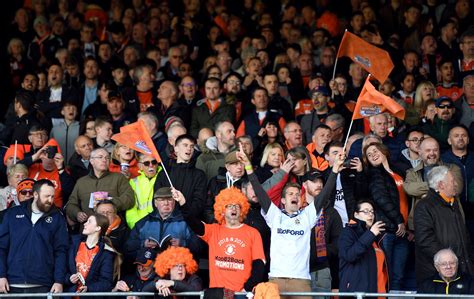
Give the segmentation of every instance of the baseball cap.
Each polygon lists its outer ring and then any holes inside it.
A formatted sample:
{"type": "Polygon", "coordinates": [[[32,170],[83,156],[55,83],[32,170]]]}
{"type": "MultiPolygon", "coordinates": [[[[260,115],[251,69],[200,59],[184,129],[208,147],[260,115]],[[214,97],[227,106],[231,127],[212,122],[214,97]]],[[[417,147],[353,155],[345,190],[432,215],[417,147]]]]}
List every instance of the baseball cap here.
{"type": "Polygon", "coordinates": [[[120,100],[124,99],[122,97],[122,95],[119,91],[115,90],[110,90],[108,93],[108,100],[111,101],[116,99],[120,100]]]}
{"type": "Polygon", "coordinates": [[[163,188],[159,188],[155,193],[153,197],[154,199],[163,198],[171,198],[172,196],[171,188],[169,187],[161,187],[163,188]]]}
{"type": "Polygon", "coordinates": [[[139,264],[143,266],[151,266],[155,259],[157,254],[156,253],[156,252],[148,248],[143,248],[138,251],[134,264],[139,264]]]}
{"type": "Polygon", "coordinates": [[[230,164],[240,162],[236,155],[237,152],[235,151],[231,151],[233,152],[228,153],[225,158],[225,164],[230,164]]]}
{"type": "Polygon", "coordinates": [[[329,94],[329,92],[327,88],[323,86],[319,86],[313,89],[309,92],[309,96],[312,97],[316,94],[319,93],[325,96],[328,96],[329,94]]]}
{"type": "Polygon", "coordinates": [[[449,102],[451,106],[452,105],[454,104],[453,100],[449,97],[446,96],[440,97],[436,100],[435,104],[437,108],[438,107],[440,106],[442,102],[449,102]]]}
{"type": "Polygon", "coordinates": [[[317,170],[313,170],[311,171],[306,173],[303,177],[303,182],[308,181],[308,180],[313,181],[317,179],[323,179],[323,178],[322,174],[318,171],[317,170]]]}

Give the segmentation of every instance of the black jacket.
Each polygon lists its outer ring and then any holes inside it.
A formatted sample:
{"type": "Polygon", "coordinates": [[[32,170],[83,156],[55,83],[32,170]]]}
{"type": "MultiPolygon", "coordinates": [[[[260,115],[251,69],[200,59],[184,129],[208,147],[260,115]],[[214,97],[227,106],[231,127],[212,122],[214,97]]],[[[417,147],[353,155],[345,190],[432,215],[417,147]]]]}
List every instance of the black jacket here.
{"type": "Polygon", "coordinates": [[[414,216],[415,240],[416,268],[416,276],[418,283],[425,280],[436,274],[436,270],[433,265],[433,256],[440,250],[446,248],[451,248],[458,258],[459,270],[470,275],[474,274],[474,270],[471,255],[472,251],[470,244],[467,230],[460,209],[459,203],[456,199],[452,205],[448,203],[434,190],[430,188],[426,197],[419,201],[415,207],[414,216]]]}
{"type": "Polygon", "coordinates": [[[392,176],[381,166],[377,167],[369,167],[367,178],[369,186],[369,190],[371,197],[375,204],[376,218],[377,221],[384,221],[386,232],[391,233],[395,233],[398,229],[398,225],[405,222],[400,211],[400,202],[398,189],[392,176]]]}
{"type": "Polygon", "coordinates": [[[69,161],[68,167],[70,171],[72,178],[76,181],[80,178],[88,174],[92,169],[92,164],[91,166],[90,162],[88,168],[85,167],[81,159],[82,159],[80,155],[76,153],[74,153],[71,157],[69,161]]]}
{"type": "Polygon", "coordinates": [[[340,281],[339,288],[340,292],[364,292],[377,293],[377,267],[376,254],[372,244],[376,240],[376,236],[372,232],[366,228],[366,223],[357,219],[355,224],[348,224],[341,232],[339,239],[339,277],[340,281]]]}
{"type": "Polygon", "coordinates": [[[337,260],[338,254],[338,242],[339,236],[343,227],[341,218],[337,211],[331,206],[327,206],[323,211],[325,218],[325,240],[327,253],[327,257],[326,261],[322,262],[318,261],[317,250],[316,245],[316,226],[312,229],[311,233],[310,252],[310,272],[312,272],[323,269],[329,266],[329,260],[337,260]]]}
{"type": "Polygon", "coordinates": [[[449,284],[440,278],[441,277],[437,274],[432,277],[424,281],[419,285],[417,289],[418,293],[441,294],[474,294],[474,282],[471,276],[463,274],[456,275],[456,278],[449,282],[449,284]]]}
{"type": "Polygon", "coordinates": [[[76,103],[82,102],[82,99],[80,99],[79,93],[76,88],[65,86],[67,85],[62,85],[61,99],[59,102],[55,102],[51,103],[49,100],[51,95],[51,89],[49,88],[41,92],[37,96],[37,103],[39,107],[39,111],[43,112],[47,117],[54,118],[64,118],[61,114],[62,104],[63,106],[64,101],[72,101],[76,103]]]}
{"type": "Polygon", "coordinates": [[[52,126],[50,119],[45,117],[35,109],[32,111],[20,117],[14,116],[5,120],[5,127],[0,133],[0,141],[5,145],[14,144],[16,140],[20,144],[31,144],[28,138],[29,134],[29,131],[32,126],[39,126],[46,129],[46,130],[50,131],[52,126]]]}
{"type": "MultiPolygon", "coordinates": [[[[205,204],[207,193],[207,181],[206,176],[202,170],[195,168],[194,163],[178,163],[174,160],[170,160],[170,162],[166,168],[174,187],[178,190],[181,191],[186,199],[185,208],[180,207],[182,211],[188,211],[192,212],[194,216],[198,216],[201,212],[205,204]],[[187,206],[190,209],[186,209],[187,206]]],[[[162,187],[168,187],[170,185],[164,171],[161,171],[158,176],[155,182],[155,191],[162,187]]],[[[176,205],[177,208],[180,205],[176,205]]]]}

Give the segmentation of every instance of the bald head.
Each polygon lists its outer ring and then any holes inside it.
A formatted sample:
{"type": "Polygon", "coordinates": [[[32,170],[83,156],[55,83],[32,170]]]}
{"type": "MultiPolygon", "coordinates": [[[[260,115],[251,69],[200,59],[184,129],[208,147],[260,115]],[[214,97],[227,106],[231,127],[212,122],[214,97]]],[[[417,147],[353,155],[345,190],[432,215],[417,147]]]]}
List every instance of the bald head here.
{"type": "Polygon", "coordinates": [[[91,153],[93,149],[93,144],[92,140],[88,137],[84,135],[79,135],[81,136],[78,136],[75,142],[75,149],[76,153],[80,155],[84,160],[89,160],[91,153]]]}
{"type": "Polygon", "coordinates": [[[438,164],[440,155],[439,146],[438,142],[433,138],[431,137],[427,137],[429,138],[424,139],[420,145],[420,154],[423,162],[425,166],[433,166],[438,164]]]}

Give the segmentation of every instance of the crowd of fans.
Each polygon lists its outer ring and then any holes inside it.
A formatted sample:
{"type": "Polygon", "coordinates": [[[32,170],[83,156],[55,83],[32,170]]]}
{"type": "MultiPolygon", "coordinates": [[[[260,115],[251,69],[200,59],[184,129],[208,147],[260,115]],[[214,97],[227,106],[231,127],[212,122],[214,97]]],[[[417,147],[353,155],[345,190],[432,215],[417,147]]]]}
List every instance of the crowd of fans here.
{"type": "Polygon", "coordinates": [[[26,0],[15,13],[8,33],[9,74],[7,91],[12,90],[0,128],[1,155],[0,196],[0,293],[63,292],[104,292],[151,291],[166,297],[173,292],[206,290],[208,298],[251,290],[260,282],[271,281],[282,291],[348,291],[381,292],[411,290],[430,293],[474,294],[472,238],[474,234],[474,127],[474,36],[472,0],[377,1],[373,0],[316,1],[118,0],[26,0]],[[403,121],[386,112],[352,121],[353,109],[368,75],[362,64],[347,57],[335,58],[345,29],[388,52],[395,66],[386,82],[373,82],[381,93],[396,100],[406,110],[403,121]],[[142,121],[161,158],[139,152],[112,139],[124,126],[142,121]]]}

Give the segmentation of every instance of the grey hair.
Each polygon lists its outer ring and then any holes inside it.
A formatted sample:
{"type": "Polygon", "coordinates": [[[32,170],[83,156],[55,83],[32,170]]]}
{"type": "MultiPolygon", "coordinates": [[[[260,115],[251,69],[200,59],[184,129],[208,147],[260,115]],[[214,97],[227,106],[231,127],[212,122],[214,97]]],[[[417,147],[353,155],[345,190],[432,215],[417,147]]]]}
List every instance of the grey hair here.
{"type": "Polygon", "coordinates": [[[345,125],[345,120],[343,116],[339,114],[335,113],[336,114],[331,114],[327,116],[324,122],[326,125],[328,121],[334,121],[336,122],[338,127],[344,127],[345,125]]]}
{"type": "Polygon", "coordinates": [[[110,155],[108,151],[106,151],[108,150],[102,147],[98,147],[98,148],[92,150],[90,155],[91,157],[93,156],[100,151],[102,151],[106,153],[108,157],[109,156],[110,158],[110,155]]]}
{"type": "Polygon", "coordinates": [[[134,69],[132,77],[133,77],[133,81],[136,83],[134,84],[138,84],[140,80],[140,78],[143,74],[145,70],[147,68],[151,70],[153,68],[149,65],[145,64],[143,64],[136,66],[134,69]]]}
{"type": "Polygon", "coordinates": [[[438,167],[434,167],[431,171],[429,171],[427,175],[427,179],[429,187],[437,191],[439,183],[444,180],[449,170],[450,169],[446,166],[436,166],[438,167]]]}
{"type": "Polygon", "coordinates": [[[369,117],[369,123],[371,127],[373,126],[375,121],[375,117],[382,115],[388,120],[387,114],[385,113],[381,113],[379,114],[373,115],[369,117]]]}
{"type": "Polygon", "coordinates": [[[433,261],[435,265],[438,265],[440,261],[441,255],[445,253],[449,253],[453,255],[455,257],[456,263],[458,262],[458,258],[454,252],[451,248],[446,248],[438,251],[434,256],[433,261]]]}
{"type": "Polygon", "coordinates": [[[13,176],[16,172],[21,172],[27,176],[28,176],[28,168],[24,164],[18,163],[7,167],[7,176],[9,177],[13,176]]]}

